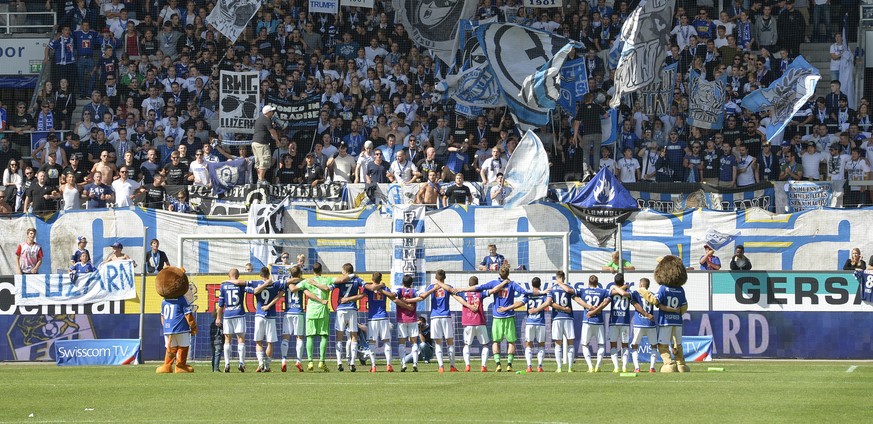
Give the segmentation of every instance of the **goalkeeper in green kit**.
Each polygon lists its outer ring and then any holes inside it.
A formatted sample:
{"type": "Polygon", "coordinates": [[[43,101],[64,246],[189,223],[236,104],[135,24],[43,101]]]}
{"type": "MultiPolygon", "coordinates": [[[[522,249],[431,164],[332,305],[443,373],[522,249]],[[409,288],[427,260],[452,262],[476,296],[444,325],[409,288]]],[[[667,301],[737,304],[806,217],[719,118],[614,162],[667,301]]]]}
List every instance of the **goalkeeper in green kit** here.
{"type": "Polygon", "coordinates": [[[337,279],[321,276],[323,266],[319,263],[315,263],[312,269],[315,276],[297,285],[298,289],[304,291],[306,297],[310,299],[306,309],[306,347],[309,363],[307,367],[308,372],[314,370],[313,360],[314,336],[320,337],[319,362],[318,368],[325,372],[329,371],[324,362],[328,342],[330,313],[328,305],[330,301],[332,283],[348,281],[349,276],[344,276],[337,279]]]}

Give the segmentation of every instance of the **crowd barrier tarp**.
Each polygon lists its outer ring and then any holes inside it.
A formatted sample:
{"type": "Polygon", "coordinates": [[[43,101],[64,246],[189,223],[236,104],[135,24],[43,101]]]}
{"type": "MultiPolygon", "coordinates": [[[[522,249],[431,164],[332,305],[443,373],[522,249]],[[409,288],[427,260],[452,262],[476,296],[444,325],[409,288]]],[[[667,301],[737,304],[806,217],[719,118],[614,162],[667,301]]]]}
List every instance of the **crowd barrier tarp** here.
{"type": "Polygon", "coordinates": [[[15,300],[16,304],[30,306],[72,304],[92,303],[124,300],[133,298],[137,295],[134,289],[134,281],[135,275],[134,262],[129,260],[104,263],[99,265],[96,271],[80,274],[73,272],[54,274],[27,274],[15,276],[15,300]]]}

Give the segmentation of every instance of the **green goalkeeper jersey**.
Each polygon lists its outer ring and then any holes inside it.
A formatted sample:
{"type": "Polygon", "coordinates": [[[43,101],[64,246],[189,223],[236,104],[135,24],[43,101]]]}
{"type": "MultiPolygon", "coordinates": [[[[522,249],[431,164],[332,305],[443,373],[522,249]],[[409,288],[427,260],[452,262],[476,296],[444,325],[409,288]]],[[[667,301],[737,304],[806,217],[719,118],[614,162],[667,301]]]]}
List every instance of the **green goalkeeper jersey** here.
{"type": "MultiPolygon", "coordinates": [[[[329,317],[329,309],[327,305],[322,305],[321,303],[310,300],[307,304],[306,315],[306,319],[320,319],[329,317]]],[[[319,298],[325,300],[330,300],[330,290],[322,290],[306,281],[298,284],[299,288],[310,292],[319,298]]],[[[334,283],[334,279],[330,277],[317,276],[312,278],[314,280],[321,285],[328,286],[334,283]]]]}

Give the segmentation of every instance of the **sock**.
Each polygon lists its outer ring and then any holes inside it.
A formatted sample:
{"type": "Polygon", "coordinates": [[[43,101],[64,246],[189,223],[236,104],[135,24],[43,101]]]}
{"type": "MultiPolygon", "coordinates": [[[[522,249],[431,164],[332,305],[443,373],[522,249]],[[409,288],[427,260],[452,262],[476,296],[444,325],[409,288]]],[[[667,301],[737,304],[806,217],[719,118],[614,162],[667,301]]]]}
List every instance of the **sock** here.
{"type": "Polygon", "coordinates": [[[304,343],[303,339],[297,339],[296,342],[296,358],[297,362],[300,362],[302,358],[302,354],[304,343]]]}
{"type": "MultiPolygon", "coordinates": [[[[390,342],[389,342],[385,344],[384,349],[384,353],[386,358],[387,364],[387,365],[391,365],[392,357],[392,351],[391,349],[390,342]]],[[[373,366],[375,366],[375,362],[374,361],[373,366]]]]}
{"type": "Polygon", "coordinates": [[[320,342],[320,347],[319,356],[320,362],[324,362],[325,355],[327,350],[328,342],[328,340],[326,336],[322,336],[320,342]]]}
{"type": "Polygon", "coordinates": [[[289,340],[283,339],[282,340],[280,346],[281,355],[283,360],[286,360],[289,347],[289,340]]]}
{"type": "Polygon", "coordinates": [[[306,349],[307,353],[308,361],[311,362],[313,361],[314,339],[314,337],[308,337],[306,343],[306,349]]]}
{"type": "Polygon", "coordinates": [[[345,355],[343,359],[350,358],[351,358],[352,354],[352,343],[351,338],[346,339],[345,350],[345,355]]]}
{"type": "Polygon", "coordinates": [[[452,344],[448,346],[447,345],[448,350],[448,354],[451,367],[455,367],[455,352],[454,345],[452,344]]]}
{"type": "Polygon", "coordinates": [[[229,366],[230,362],[231,348],[231,344],[226,342],[223,346],[224,354],[224,362],[225,366],[229,366]]]}
{"type": "Polygon", "coordinates": [[[632,352],[632,359],[634,366],[635,369],[639,369],[639,354],[636,348],[632,352]]]}
{"type": "Polygon", "coordinates": [[[573,363],[575,359],[575,348],[572,346],[568,346],[566,354],[566,361],[568,368],[568,369],[572,369],[573,363]]]}
{"type": "Polygon", "coordinates": [[[597,355],[596,368],[599,368],[601,364],[605,351],[604,347],[601,345],[598,346],[597,355]]]}
{"type": "Polygon", "coordinates": [[[261,367],[264,365],[264,355],[263,351],[259,350],[256,350],[256,355],[258,363],[258,366],[261,367]]]}
{"type": "Polygon", "coordinates": [[[622,356],[621,354],[622,362],[621,360],[622,366],[622,371],[626,368],[628,360],[628,351],[627,347],[623,347],[625,348],[622,348],[622,356]]]}
{"type": "Polygon", "coordinates": [[[652,369],[656,366],[655,365],[657,355],[653,354],[650,357],[650,369],[652,369]]]}
{"type": "Polygon", "coordinates": [[[266,354],[264,359],[265,361],[265,368],[268,369],[270,368],[270,366],[272,358],[270,356],[266,356],[266,354]]]}
{"type": "Polygon", "coordinates": [[[508,354],[507,356],[507,360],[508,366],[512,367],[512,363],[514,358],[514,354],[508,354]]]}
{"type": "Polygon", "coordinates": [[[442,368],[444,367],[443,356],[443,351],[441,342],[435,344],[435,353],[437,360],[438,365],[441,369],[442,368]]]}
{"type": "Polygon", "coordinates": [[[487,366],[487,361],[489,354],[489,348],[485,347],[482,347],[481,352],[481,366],[483,367],[487,366]]]}
{"type": "Polygon", "coordinates": [[[337,365],[341,365],[342,364],[342,360],[344,356],[343,353],[344,342],[342,341],[337,341],[335,345],[335,349],[336,355],[337,365]]]}
{"type": "Polygon", "coordinates": [[[540,347],[537,353],[537,363],[538,367],[541,367],[543,363],[545,355],[545,351],[544,347],[540,347]]]}
{"type": "Polygon", "coordinates": [[[497,365],[500,365],[500,356],[499,351],[495,351],[494,355],[494,360],[497,365]]]}
{"type": "Polygon", "coordinates": [[[592,364],[590,348],[587,344],[586,344],[582,346],[583,354],[584,358],[589,369],[593,368],[592,367],[592,364]]]}
{"type": "Polygon", "coordinates": [[[525,357],[527,366],[530,367],[532,366],[532,348],[530,347],[525,347],[525,357]]]}
{"type": "Polygon", "coordinates": [[[611,357],[612,362],[614,366],[614,369],[618,369],[619,365],[618,364],[618,352],[615,350],[613,350],[610,355],[611,357]]]}
{"type": "Polygon", "coordinates": [[[417,343],[413,343],[412,348],[412,352],[413,366],[417,368],[419,357],[419,351],[420,353],[419,347],[417,343]]]}
{"type": "Polygon", "coordinates": [[[561,345],[555,345],[555,358],[557,366],[557,370],[562,368],[563,356],[563,346],[561,345]]]}
{"type": "Polygon", "coordinates": [[[240,363],[244,363],[245,361],[245,344],[243,343],[238,343],[237,348],[240,363]]]}
{"type": "Polygon", "coordinates": [[[358,344],[356,340],[351,343],[350,352],[351,356],[349,362],[350,366],[351,364],[352,366],[357,358],[357,348],[358,344]]]}
{"type": "Polygon", "coordinates": [[[407,362],[406,358],[408,353],[408,348],[409,347],[404,344],[400,346],[401,367],[402,366],[406,366],[407,362]]]}
{"type": "Polygon", "coordinates": [[[470,349],[469,345],[465,345],[463,348],[462,352],[464,360],[466,366],[470,366],[470,349]]]}

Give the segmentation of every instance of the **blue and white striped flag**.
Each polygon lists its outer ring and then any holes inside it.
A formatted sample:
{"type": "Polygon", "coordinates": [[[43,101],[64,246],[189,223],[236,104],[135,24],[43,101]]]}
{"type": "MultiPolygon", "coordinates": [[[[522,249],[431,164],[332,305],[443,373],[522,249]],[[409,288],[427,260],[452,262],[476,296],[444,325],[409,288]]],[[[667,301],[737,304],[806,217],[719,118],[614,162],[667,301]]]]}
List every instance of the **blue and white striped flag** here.
{"type": "Polygon", "coordinates": [[[793,116],[806,104],[807,100],[815,94],[815,88],[820,76],[818,69],[809,64],[802,56],[798,56],[787,68],[783,76],[775,80],[767,87],[756,90],[747,95],[741,102],[742,107],[756,113],[765,110],[770,110],[770,123],[767,127],[767,138],[768,142],[780,134],[793,116]]]}

